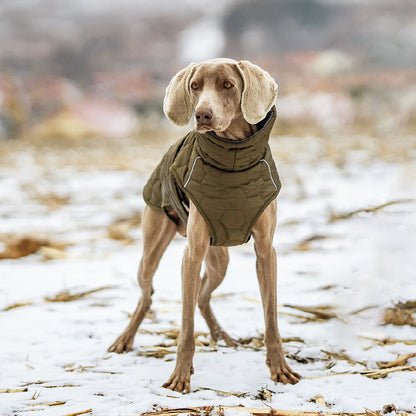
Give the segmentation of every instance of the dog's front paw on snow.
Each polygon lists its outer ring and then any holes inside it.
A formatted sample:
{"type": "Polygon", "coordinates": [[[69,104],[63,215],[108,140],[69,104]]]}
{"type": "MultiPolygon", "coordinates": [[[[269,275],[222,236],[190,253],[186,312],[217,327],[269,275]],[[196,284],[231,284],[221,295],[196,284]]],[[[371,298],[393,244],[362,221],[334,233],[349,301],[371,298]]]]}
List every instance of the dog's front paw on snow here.
{"type": "Polygon", "coordinates": [[[285,360],[277,360],[274,364],[270,359],[266,359],[266,363],[270,370],[272,380],[284,384],[294,384],[298,383],[301,378],[299,374],[292,370],[285,360]]]}
{"type": "Polygon", "coordinates": [[[167,382],[163,384],[163,387],[181,393],[190,393],[191,390],[190,385],[190,378],[193,371],[192,366],[190,370],[175,369],[171,376],[167,382]]]}

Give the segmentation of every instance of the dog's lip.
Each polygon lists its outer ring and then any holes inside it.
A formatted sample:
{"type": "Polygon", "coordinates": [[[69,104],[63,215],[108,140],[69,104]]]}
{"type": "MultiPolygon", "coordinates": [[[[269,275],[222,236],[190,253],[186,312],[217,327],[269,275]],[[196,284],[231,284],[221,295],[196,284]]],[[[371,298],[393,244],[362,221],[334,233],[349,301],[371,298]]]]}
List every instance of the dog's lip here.
{"type": "Polygon", "coordinates": [[[213,128],[212,124],[205,124],[207,123],[201,124],[197,123],[196,125],[196,129],[199,130],[205,130],[209,131],[214,129],[213,128]]]}

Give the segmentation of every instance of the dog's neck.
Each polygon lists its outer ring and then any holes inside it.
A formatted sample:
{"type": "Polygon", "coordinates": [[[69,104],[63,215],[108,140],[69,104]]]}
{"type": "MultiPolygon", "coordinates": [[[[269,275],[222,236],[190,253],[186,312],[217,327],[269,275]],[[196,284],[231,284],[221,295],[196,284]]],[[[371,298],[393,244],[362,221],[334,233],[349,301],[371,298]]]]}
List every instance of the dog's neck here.
{"type": "Polygon", "coordinates": [[[215,131],[215,134],[220,137],[225,139],[236,140],[241,140],[249,137],[253,135],[258,130],[257,125],[249,124],[244,118],[242,114],[237,117],[233,119],[228,128],[223,131],[215,131]]]}

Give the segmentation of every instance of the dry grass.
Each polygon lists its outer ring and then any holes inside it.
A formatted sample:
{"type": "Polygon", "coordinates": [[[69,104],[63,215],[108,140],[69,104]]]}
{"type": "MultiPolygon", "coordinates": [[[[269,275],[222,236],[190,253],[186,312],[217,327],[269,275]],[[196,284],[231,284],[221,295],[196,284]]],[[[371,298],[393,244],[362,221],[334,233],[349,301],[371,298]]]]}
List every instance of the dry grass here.
{"type": "MultiPolygon", "coordinates": [[[[415,414],[414,412],[397,410],[394,405],[389,404],[389,405],[384,406],[382,410],[373,411],[368,409],[362,413],[349,413],[345,412],[339,413],[334,412],[310,411],[303,411],[287,410],[273,409],[269,407],[260,409],[250,408],[242,406],[209,406],[169,409],[165,408],[159,409],[155,405],[155,410],[151,412],[142,413],[141,416],[177,416],[186,414],[190,415],[205,416],[209,416],[214,414],[218,416],[223,416],[232,412],[234,415],[238,412],[248,413],[254,416],[319,416],[323,415],[330,416],[380,416],[395,411],[397,416],[403,416],[415,414]]],[[[318,403],[324,404],[321,400],[318,403]]]]}
{"type": "Polygon", "coordinates": [[[0,259],[18,259],[39,252],[43,253],[45,260],[59,258],[66,258],[64,249],[70,245],[70,244],[59,243],[40,236],[30,235],[24,236],[0,235],[0,241],[5,245],[5,249],[0,254],[0,259]]]}
{"type": "MultiPolygon", "coordinates": [[[[121,139],[98,137],[75,140],[65,139],[46,139],[30,140],[25,138],[3,142],[0,157],[0,166],[12,168],[20,165],[18,155],[22,152],[29,154],[35,164],[52,173],[65,166],[71,166],[83,171],[93,168],[120,170],[129,170],[145,174],[150,172],[170,145],[185,135],[189,128],[176,128],[162,123],[144,122],[140,132],[134,137],[128,137],[121,139]]],[[[415,158],[416,135],[405,135],[401,136],[389,134],[384,137],[376,134],[328,134],[315,129],[308,125],[298,128],[284,129],[281,124],[276,127],[270,143],[277,161],[292,163],[300,158],[307,158],[310,162],[328,160],[342,167],[350,156],[352,151],[364,152],[369,160],[382,160],[390,162],[407,162],[415,158]]],[[[36,189],[32,192],[33,198],[55,209],[68,203],[68,196],[51,193],[45,194],[36,189]]]]}
{"type": "Polygon", "coordinates": [[[416,339],[404,340],[406,339],[396,339],[388,337],[386,338],[382,338],[382,339],[365,336],[361,336],[361,338],[373,341],[382,346],[386,345],[403,343],[405,345],[416,345],[416,339]]]}
{"type": "Polygon", "coordinates": [[[377,206],[361,208],[356,210],[344,213],[340,213],[330,212],[330,217],[329,222],[332,222],[340,220],[348,219],[358,214],[363,213],[374,213],[385,208],[389,206],[406,203],[410,203],[416,201],[413,199],[402,199],[400,200],[396,200],[387,202],[377,206]]]}
{"type": "Polygon", "coordinates": [[[69,195],[61,195],[51,192],[45,193],[36,188],[36,184],[23,184],[22,188],[29,196],[33,200],[37,201],[48,208],[51,211],[57,210],[66,205],[70,203],[70,199],[69,195]]]}
{"type": "Polygon", "coordinates": [[[398,367],[404,366],[407,364],[408,360],[416,356],[416,353],[409,353],[407,354],[403,354],[398,356],[395,360],[388,362],[377,362],[377,364],[380,369],[384,369],[398,367]]]}
{"type": "Polygon", "coordinates": [[[400,326],[405,325],[416,326],[416,322],[413,317],[412,312],[407,310],[396,308],[388,308],[384,310],[383,322],[386,324],[391,324],[400,326]]]}
{"type": "Polygon", "coordinates": [[[105,287],[101,287],[94,289],[90,290],[76,293],[71,293],[67,291],[61,292],[50,298],[46,297],[45,300],[47,302],[69,302],[81,299],[82,298],[91,294],[110,289],[114,288],[114,286],[103,286],[105,287]]]}
{"type": "Polygon", "coordinates": [[[338,352],[332,352],[324,350],[321,350],[328,358],[338,360],[344,360],[348,362],[348,363],[352,365],[356,365],[358,364],[367,367],[366,363],[362,361],[358,361],[353,359],[344,352],[346,351],[338,352]]]}
{"type": "Polygon", "coordinates": [[[65,405],[66,403],[66,401],[53,401],[55,402],[50,402],[38,403],[30,404],[27,406],[33,407],[42,406],[46,406],[50,407],[57,406],[65,405]]]}
{"type": "MultiPolygon", "coordinates": [[[[21,139],[2,142],[2,151],[0,155],[0,166],[14,168],[20,165],[18,156],[23,152],[29,154],[33,163],[52,173],[64,167],[72,167],[83,171],[95,168],[117,170],[129,170],[145,174],[151,171],[168,147],[186,133],[186,130],[173,128],[161,123],[144,123],[138,135],[134,137],[117,138],[99,137],[80,138],[75,140],[60,138],[39,138],[35,140],[23,137],[21,139]]],[[[48,195],[44,195],[40,192],[34,191],[33,196],[41,201],[48,200],[48,195]]],[[[65,202],[65,195],[59,195],[57,203],[65,202]]]]}
{"type": "Polygon", "coordinates": [[[134,240],[129,236],[129,232],[133,229],[140,227],[142,214],[141,212],[134,212],[130,217],[126,218],[122,218],[118,219],[111,224],[107,227],[108,237],[115,240],[121,241],[125,245],[133,244],[134,240]]]}
{"type": "Polygon", "coordinates": [[[373,379],[385,378],[388,374],[395,372],[408,371],[416,371],[416,367],[410,366],[395,366],[395,367],[373,370],[366,370],[354,372],[342,373],[343,374],[360,374],[373,379]]]}
{"type": "Polygon", "coordinates": [[[295,316],[308,321],[313,321],[317,322],[319,321],[323,321],[335,318],[342,320],[343,322],[347,321],[331,310],[335,308],[332,306],[326,305],[313,307],[309,307],[305,306],[285,304],[281,306],[294,309],[311,314],[311,316],[301,316],[297,315],[295,316]]]}
{"type": "Polygon", "coordinates": [[[3,393],[14,393],[27,392],[28,390],[27,386],[26,388],[9,389],[0,389],[0,394],[3,393]]]}
{"type": "Polygon", "coordinates": [[[292,250],[297,251],[309,251],[313,249],[312,243],[316,241],[322,240],[328,238],[328,236],[317,234],[306,238],[302,240],[293,247],[292,250]]]}
{"type": "Polygon", "coordinates": [[[65,416],[77,416],[86,414],[90,414],[94,412],[93,411],[92,409],[88,409],[86,410],[85,410],[73,413],[62,415],[65,416]]]}
{"type": "MultiPolygon", "coordinates": [[[[114,288],[116,286],[105,286],[86,291],[74,293],[67,291],[62,292],[58,293],[52,297],[48,297],[44,298],[44,302],[70,302],[78,300],[88,296],[95,293],[114,288]]],[[[17,308],[34,305],[37,302],[27,301],[25,302],[19,302],[11,304],[2,309],[2,311],[9,311],[17,308]]]]}
{"type": "Polygon", "coordinates": [[[7,311],[18,308],[26,306],[29,306],[33,304],[34,303],[29,301],[27,302],[20,302],[9,305],[2,309],[2,311],[7,311]]]}
{"type": "Polygon", "coordinates": [[[416,321],[413,316],[414,313],[416,313],[416,301],[408,300],[408,301],[396,303],[393,307],[386,308],[383,313],[383,324],[391,324],[399,326],[404,325],[416,326],[416,321]]]}

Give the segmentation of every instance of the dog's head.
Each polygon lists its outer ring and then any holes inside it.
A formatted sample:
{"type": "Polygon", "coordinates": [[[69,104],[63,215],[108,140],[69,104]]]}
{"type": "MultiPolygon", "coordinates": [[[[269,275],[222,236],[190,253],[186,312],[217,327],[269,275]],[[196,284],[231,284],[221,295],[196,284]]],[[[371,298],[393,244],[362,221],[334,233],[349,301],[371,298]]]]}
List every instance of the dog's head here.
{"type": "Polygon", "coordinates": [[[236,61],[224,58],[220,58],[202,62],[198,64],[192,63],[177,73],[170,82],[166,90],[164,102],[164,111],[169,120],[174,124],[180,126],[188,124],[194,110],[194,119],[195,129],[200,132],[213,131],[217,133],[225,131],[234,120],[242,116],[247,123],[256,124],[264,118],[274,103],[277,95],[277,84],[266,71],[248,61],[236,61]]]}

